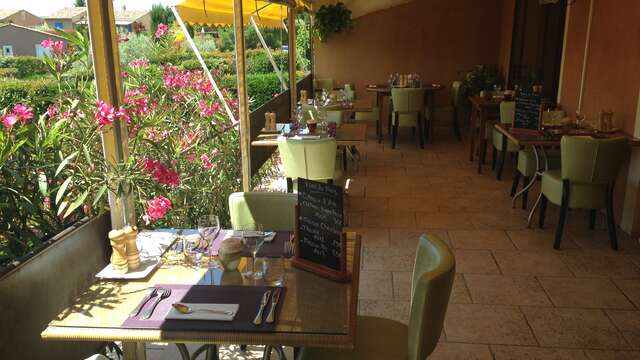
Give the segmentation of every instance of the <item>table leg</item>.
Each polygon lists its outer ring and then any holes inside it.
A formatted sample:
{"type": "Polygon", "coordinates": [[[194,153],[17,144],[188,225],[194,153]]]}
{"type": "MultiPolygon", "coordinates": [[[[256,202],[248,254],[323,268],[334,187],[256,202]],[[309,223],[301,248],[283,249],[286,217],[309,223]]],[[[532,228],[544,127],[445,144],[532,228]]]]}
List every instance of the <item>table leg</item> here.
{"type": "Polygon", "coordinates": [[[134,360],[146,360],[146,353],[145,344],[141,342],[123,342],[123,354],[125,359],[129,360],[133,359],[134,360]]]}
{"type": "Polygon", "coordinates": [[[501,149],[501,153],[499,159],[499,161],[496,174],[496,178],[499,182],[501,179],[505,161],[506,161],[506,154],[508,142],[508,140],[505,134],[503,134],[505,133],[501,134],[502,138],[501,149]]]}
{"type": "Polygon", "coordinates": [[[430,91],[429,96],[429,102],[428,100],[430,116],[429,131],[429,140],[432,144],[434,142],[435,122],[435,93],[430,91]]]}
{"type": "MultiPolygon", "coordinates": [[[[531,228],[531,223],[536,210],[539,205],[541,201],[543,195],[541,190],[529,214],[527,224],[528,228],[531,228]]],[[[542,155],[544,159],[544,171],[538,167],[538,172],[533,176],[533,180],[535,183],[535,179],[539,176],[542,176],[543,173],[548,170],[549,166],[548,161],[544,148],[541,148],[542,155]]],[[[537,161],[537,165],[539,165],[538,157],[536,157],[537,161]]]]}
{"type": "Polygon", "coordinates": [[[485,159],[486,155],[487,142],[485,138],[486,116],[485,111],[481,108],[479,111],[479,127],[477,135],[478,139],[477,140],[477,144],[482,147],[479,152],[478,165],[477,173],[482,175],[482,166],[485,159]]]}
{"type": "Polygon", "coordinates": [[[474,158],[475,149],[476,133],[476,110],[473,106],[471,110],[470,123],[470,148],[469,161],[473,162],[474,158]]]}
{"type": "Polygon", "coordinates": [[[382,93],[378,92],[376,98],[377,96],[377,105],[379,110],[379,114],[378,118],[376,122],[376,133],[378,137],[378,142],[381,143],[383,138],[382,131],[382,125],[381,125],[383,114],[383,108],[384,96],[382,93]]]}
{"type": "MultiPolygon", "coordinates": [[[[534,174],[531,178],[529,182],[525,187],[515,194],[512,198],[512,208],[516,208],[516,201],[519,196],[521,196],[527,191],[531,188],[536,181],[537,177],[537,174],[534,174]]],[[[536,169],[540,169],[540,160],[537,148],[536,146],[532,146],[533,151],[536,162],[536,169]]]]}

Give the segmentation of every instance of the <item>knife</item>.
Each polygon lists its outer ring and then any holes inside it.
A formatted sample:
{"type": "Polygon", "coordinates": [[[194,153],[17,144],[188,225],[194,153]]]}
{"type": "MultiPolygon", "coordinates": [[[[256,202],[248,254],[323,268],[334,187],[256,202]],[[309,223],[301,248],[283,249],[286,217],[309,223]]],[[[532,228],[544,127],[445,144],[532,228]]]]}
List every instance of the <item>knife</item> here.
{"type": "Polygon", "coordinates": [[[275,320],[275,313],[276,307],[278,303],[281,292],[281,289],[278,288],[274,290],[274,291],[271,304],[271,307],[266,319],[266,323],[273,323],[275,320]]]}
{"type": "Polygon", "coordinates": [[[134,317],[138,315],[146,303],[157,294],[157,288],[153,287],[149,288],[150,291],[148,293],[138,305],[130,314],[129,317],[134,317]]]}
{"type": "Polygon", "coordinates": [[[253,324],[257,326],[262,324],[263,318],[263,313],[269,301],[269,300],[272,290],[268,290],[263,294],[261,302],[260,307],[256,316],[253,321],[253,324]]]}

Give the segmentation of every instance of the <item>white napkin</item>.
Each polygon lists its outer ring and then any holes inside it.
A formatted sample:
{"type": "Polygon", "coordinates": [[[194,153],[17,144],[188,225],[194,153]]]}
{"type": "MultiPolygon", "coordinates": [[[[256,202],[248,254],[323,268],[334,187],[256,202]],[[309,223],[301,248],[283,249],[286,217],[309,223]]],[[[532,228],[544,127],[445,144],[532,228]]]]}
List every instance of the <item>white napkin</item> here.
{"type": "Polygon", "coordinates": [[[198,303],[194,304],[190,303],[183,303],[192,309],[192,313],[186,314],[181,313],[172,307],[166,317],[166,319],[193,320],[205,320],[228,321],[232,321],[237,313],[239,308],[239,304],[210,304],[198,303]],[[231,315],[218,314],[207,311],[198,311],[200,310],[232,311],[231,315]]]}
{"type": "MultiPolygon", "coordinates": [[[[241,239],[243,234],[243,231],[234,230],[232,231],[228,231],[224,238],[224,239],[231,238],[237,238],[241,239]]],[[[264,242],[269,242],[273,241],[276,235],[276,231],[265,231],[264,234],[265,232],[264,242]]],[[[244,231],[244,233],[248,236],[257,236],[259,232],[255,231],[244,231]]]]}

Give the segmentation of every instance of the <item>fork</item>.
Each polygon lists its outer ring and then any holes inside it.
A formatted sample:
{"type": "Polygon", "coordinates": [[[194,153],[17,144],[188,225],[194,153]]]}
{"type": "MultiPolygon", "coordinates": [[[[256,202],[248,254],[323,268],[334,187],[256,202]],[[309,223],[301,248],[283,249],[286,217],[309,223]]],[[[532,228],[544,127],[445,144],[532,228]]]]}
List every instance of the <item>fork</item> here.
{"type": "Polygon", "coordinates": [[[152,306],[145,310],[142,317],[141,318],[142,320],[146,320],[150,318],[152,316],[153,312],[158,304],[164,299],[168,298],[171,294],[171,290],[169,289],[158,289],[159,295],[153,303],[152,306]]]}

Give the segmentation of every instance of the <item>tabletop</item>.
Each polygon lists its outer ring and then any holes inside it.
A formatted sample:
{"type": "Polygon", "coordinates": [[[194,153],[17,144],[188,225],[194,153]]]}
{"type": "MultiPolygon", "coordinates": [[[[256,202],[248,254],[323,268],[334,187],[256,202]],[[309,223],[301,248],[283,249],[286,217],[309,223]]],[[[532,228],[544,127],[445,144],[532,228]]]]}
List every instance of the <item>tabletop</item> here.
{"type": "MultiPolygon", "coordinates": [[[[389,94],[391,93],[391,87],[387,84],[374,84],[366,86],[366,91],[373,92],[389,94]]],[[[436,83],[430,84],[423,84],[423,86],[417,89],[422,89],[428,92],[433,92],[438,91],[444,89],[443,85],[436,83]]]]}
{"type": "Polygon", "coordinates": [[[640,139],[632,137],[629,135],[621,131],[605,133],[603,132],[596,132],[592,130],[583,130],[583,133],[576,132],[569,134],[561,134],[550,136],[525,133],[514,133],[510,131],[510,125],[499,123],[494,126],[497,130],[518,146],[559,146],[563,135],[583,135],[587,136],[591,135],[601,137],[627,137],[630,141],[630,146],[640,146],[640,139]]]}
{"type": "MultiPolygon", "coordinates": [[[[338,146],[359,146],[364,145],[367,141],[367,124],[361,123],[344,123],[336,128],[336,142],[338,146]]],[[[277,146],[277,139],[280,134],[276,133],[260,133],[257,138],[251,142],[251,146],[261,147],[264,146],[268,146],[272,147],[277,146]]]]}
{"type": "Polygon", "coordinates": [[[348,283],[338,283],[308,272],[292,267],[290,258],[269,259],[269,270],[274,274],[282,274],[286,290],[281,310],[274,332],[202,331],[143,329],[126,329],[121,327],[130,312],[140,302],[147,292],[147,288],[156,284],[198,284],[218,286],[233,285],[251,286],[264,284],[245,278],[238,272],[224,272],[220,270],[194,267],[183,259],[183,255],[168,252],[164,255],[160,266],[147,280],[135,281],[98,281],[58,315],[40,335],[46,340],[150,342],[158,341],[184,343],[192,342],[222,344],[251,344],[353,348],[355,336],[355,324],[357,313],[360,260],[360,236],[353,232],[347,232],[347,268],[352,272],[352,280],[348,283]]]}

